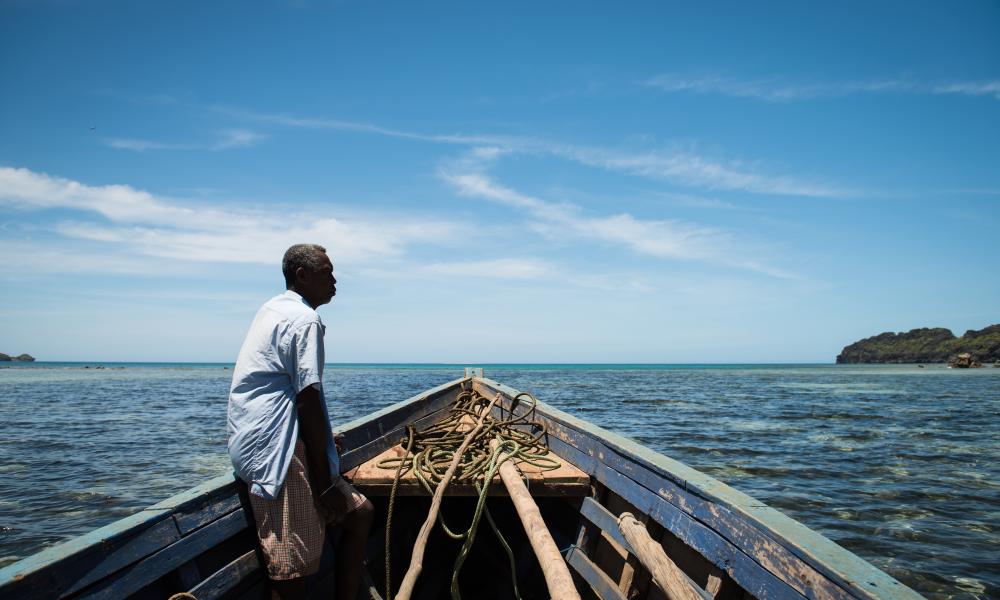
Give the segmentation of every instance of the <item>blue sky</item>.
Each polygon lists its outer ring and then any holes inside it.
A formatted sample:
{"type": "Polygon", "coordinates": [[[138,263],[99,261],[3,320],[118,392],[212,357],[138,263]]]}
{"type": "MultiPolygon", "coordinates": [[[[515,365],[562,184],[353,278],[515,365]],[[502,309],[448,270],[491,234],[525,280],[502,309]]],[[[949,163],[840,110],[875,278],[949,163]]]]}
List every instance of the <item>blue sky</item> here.
{"type": "Polygon", "coordinates": [[[338,297],[320,312],[328,326],[327,356],[335,362],[825,362],[861,336],[940,325],[960,333],[1000,321],[1000,6],[992,2],[697,4],[277,2],[266,3],[0,2],[0,351],[54,360],[232,361],[259,303],[281,290],[280,255],[290,243],[313,242],[328,246],[340,281],[338,297]]]}

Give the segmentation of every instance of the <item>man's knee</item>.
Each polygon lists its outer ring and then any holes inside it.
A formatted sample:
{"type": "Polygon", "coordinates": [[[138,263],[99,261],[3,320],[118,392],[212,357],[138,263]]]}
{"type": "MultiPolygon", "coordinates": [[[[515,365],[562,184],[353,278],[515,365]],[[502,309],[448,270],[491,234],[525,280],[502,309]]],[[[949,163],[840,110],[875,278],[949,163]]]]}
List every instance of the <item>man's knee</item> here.
{"type": "Polygon", "coordinates": [[[350,512],[344,520],[344,528],[352,530],[366,530],[370,527],[374,517],[374,508],[370,500],[367,499],[356,509],[350,512]]]}

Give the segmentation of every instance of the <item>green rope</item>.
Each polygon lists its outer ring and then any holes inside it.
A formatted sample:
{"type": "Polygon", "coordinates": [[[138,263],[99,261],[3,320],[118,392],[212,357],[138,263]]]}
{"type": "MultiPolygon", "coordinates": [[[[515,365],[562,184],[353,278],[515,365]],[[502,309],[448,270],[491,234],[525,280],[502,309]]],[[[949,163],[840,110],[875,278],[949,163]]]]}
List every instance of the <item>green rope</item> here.
{"type": "MultiPolygon", "coordinates": [[[[385,578],[386,600],[391,598],[390,592],[392,588],[391,583],[391,559],[390,555],[391,543],[391,529],[394,506],[398,485],[404,461],[400,461],[395,474],[389,500],[388,511],[385,530],[385,578]]],[[[409,454],[415,438],[415,432],[412,425],[407,425],[407,442],[404,456],[409,454]]]]}
{"type": "MultiPolygon", "coordinates": [[[[442,513],[438,512],[438,521],[447,536],[464,542],[456,560],[451,583],[451,595],[454,600],[462,598],[456,581],[473,544],[481,517],[485,515],[507,554],[511,568],[515,597],[520,600],[513,552],[485,506],[489,486],[501,464],[509,460],[516,464],[530,464],[545,472],[560,467],[560,462],[552,458],[543,440],[546,432],[544,425],[534,421],[537,401],[530,393],[520,393],[513,399],[507,419],[500,408],[501,419],[489,414],[484,420],[484,425],[471,442],[459,461],[453,480],[471,482],[479,494],[471,525],[463,531],[457,532],[447,526],[442,513]],[[516,417],[512,411],[523,399],[528,408],[516,417]],[[495,449],[490,448],[489,442],[495,438],[500,442],[495,449]]],[[[390,571],[390,530],[395,498],[400,478],[411,470],[427,492],[432,496],[468,432],[461,430],[463,418],[468,417],[478,420],[482,409],[490,402],[477,391],[462,390],[444,418],[417,433],[411,425],[407,426],[406,452],[403,456],[387,458],[376,464],[380,469],[396,469],[390,495],[386,531],[386,598],[392,598],[390,571]]]]}

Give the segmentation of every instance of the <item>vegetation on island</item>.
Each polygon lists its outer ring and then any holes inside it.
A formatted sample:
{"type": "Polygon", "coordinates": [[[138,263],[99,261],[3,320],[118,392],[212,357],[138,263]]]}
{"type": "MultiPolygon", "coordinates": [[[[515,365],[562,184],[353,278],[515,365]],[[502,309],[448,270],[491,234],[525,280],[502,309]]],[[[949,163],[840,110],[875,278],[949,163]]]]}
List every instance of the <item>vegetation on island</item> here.
{"type": "Polygon", "coordinates": [[[1000,324],[994,324],[979,330],[969,330],[961,337],[956,337],[950,330],[943,328],[921,328],[899,333],[887,332],[861,340],[845,347],[835,360],[839,364],[868,363],[942,363],[949,362],[958,366],[971,366],[973,362],[992,363],[1000,360],[1000,324]],[[956,364],[962,354],[970,355],[969,365],[956,364]]]}
{"type": "Polygon", "coordinates": [[[0,361],[16,361],[31,362],[35,361],[35,358],[28,354],[24,353],[18,356],[14,357],[8,355],[0,352],[0,361]]]}

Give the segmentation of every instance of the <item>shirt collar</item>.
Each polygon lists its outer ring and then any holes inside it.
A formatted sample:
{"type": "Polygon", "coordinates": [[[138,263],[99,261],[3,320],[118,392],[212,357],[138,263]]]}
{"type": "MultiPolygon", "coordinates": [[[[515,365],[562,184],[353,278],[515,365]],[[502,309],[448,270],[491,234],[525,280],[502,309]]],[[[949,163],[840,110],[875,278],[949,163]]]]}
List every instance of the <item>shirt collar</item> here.
{"type": "Polygon", "coordinates": [[[282,295],[290,299],[297,300],[307,307],[316,312],[317,316],[324,331],[325,331],[325,324],[323,324],[318,312],[298,293],[292,290],[286,290],[282,295]]]}
{"type": "Polygon", "coordinates": [[[286,290],[283,295],[292,299],[298,300],[304,304],[309,305],[307,301],[298,293],[292,290],[286,290]]]}

